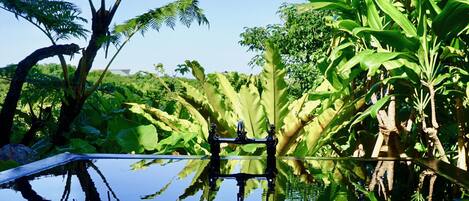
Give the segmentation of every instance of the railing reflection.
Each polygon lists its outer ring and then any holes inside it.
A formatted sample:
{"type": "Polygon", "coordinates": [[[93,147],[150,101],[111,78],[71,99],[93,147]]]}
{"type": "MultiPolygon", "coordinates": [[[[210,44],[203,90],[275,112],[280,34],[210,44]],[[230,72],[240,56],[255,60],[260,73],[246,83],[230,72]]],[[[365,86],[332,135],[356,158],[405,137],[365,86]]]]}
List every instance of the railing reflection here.
{"type": "Polygon", "coordinates": [[[237,201],[244,201],[246,182],[250,179],[267,180],[268,189],[266,198],[269,199],[269,194],[274,193],[275,183],[275,179],[277,171],[276,164],[276,145],[278,141],[275,137],[275,126],[270,125],[266,139],[251,139],[247,137],[243,122],[239,120],[237,127],[237,138],[221,138],[217,135],[215,124],[212,124],[209,132],[209,136],[208,140],[210,144],[211,158],[210,156],[209,179],[209,183],[211,190],[215,190],[217,179],[236,179],[238,188],[237,201]],[[238,173],[234,174],[224,174],[220,172],[220,143],[228,143],[241,145],[252,144],[266,144],[267,162],[265,172],[262,174],[238,173]]]}
{"type": "Polygon", "coordinates": [[[276,171],[275,164],[267,164],[267,167],[274,167],[272,168],[267,168],[267,171],[263,174],[254,174],[244,173],[226,174],[220,173],[220,161],[215,159],[210,161],[210,170],[208,179],[209,181],[210,189],[213,191],[216,187],[216,181],[219,179],[236,179],[238,188],[237,199],[239,201],[244,201],[246,183],[248,179],[266,180],[268,188],[266,198],[268,199],[270,194],[274,193],[275,185],[276,171]]]}

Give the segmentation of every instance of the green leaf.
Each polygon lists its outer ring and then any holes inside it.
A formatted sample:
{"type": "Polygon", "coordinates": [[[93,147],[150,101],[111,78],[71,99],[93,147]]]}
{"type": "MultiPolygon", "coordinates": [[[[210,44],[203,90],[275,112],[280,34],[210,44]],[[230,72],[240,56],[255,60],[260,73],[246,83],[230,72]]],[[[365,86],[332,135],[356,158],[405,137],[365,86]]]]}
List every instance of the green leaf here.
{"type": "Polygon", "coordinates": [[[316,146],[320,137],[322,137],[323,133],[325,132],[327,127],[332,123],[333,123],[333,120],[337,114],[338,111],[332,108],[328,108],[325,110],[319,115],[309,124],[304,128],[305,134],[304,132],[306,145],[308,152],[308,154],[312,153],[312,151],[316,146]]]}
{"type": "Polygon", "coordinates": [[[139,126],[132,128],[127,129],[120,131],[117,135],[117,142],[121,147],[123,152],[130,153],[134,152],[135,153],[142,153],[146,150],[150,151],[156,149],[157,143],[158,138],[156,128],[152,125],[142,125],[144,126],[139,126]]]}
{"type": "Polygon", "coordinates": [[[392,18],[394,22],[400,26],[404,32],[406,34],[410,36],[415,36],[417,35],[417,31],[415,26],[408,20],[406,16],[402,13],[388,0],[375,0],[375,1],[380,9],[390,17],[392,18]]]}
{"type": "Polygon", "coordinates": [[[235,125],[237,119],[233,119],[230,115],[229,110],[225,104],[225,100],[219,92],[216,87],[211,84],[205,82],[204,86],[205,96],[206,96],[211,107],[213,110],[215,118],[216,116],[216,121],[220,123],[223,127],[226,130],[230,133],[234,133],[234,127],[231,125],[235,125]]]}
{"type": "Polygon", "coordinates": [[[305,126],[310,123],[313,118],[313,111],[318,108],[321,104],[321,100],[314,100],[308,101],[308,94],[304,94],[303,97],[292,102],[289,107],[289,111],[288,115],[284,119],[285,124],[282,129],[282,134],[279,138],[279,146],[277,146],[280,154],[284,154],[287,150],[285,149],[289,149],[288,145],[293,143],[297,138],[301,137],[302,132],[305,126]]]}
{"type": "Polygon", "coordinates": [[[71,139],[70,142],[69,146],[72,148],[71,152],[76,153],[96,153],[97,151],[95,147],[90,144],[86,141],[81,139],[71,139]]]}
{"type": "Polygon", "coordinates": [[[356,118],[355,119],[350,126],[351,127],[356,124],[362,121],[367,117],[370,116],[374,118],[376,118],[379,110],[389,101],[390,97],[391,96],[385,96],[379,100],[374,104],[366,109],[364,112],[360,113],[358,117],[356,118]]]}
{"type": "Polygon", "coordinates": [[[345,20],[341,20],[337,22],[337,26],[339,29],[340,30],[345,31],[351,34],[353,34],[353,30],[358,27],[360,27],[360,25],[354,21],[352,20],[348,20],[349,19],[345,20]]]}
{"type": "Polygon", "coordinates": [[[96,129],[95,127],[87,125],[88,126],[82,126],[79,128],[80,132],[90,135],[95,136],[100,136],[101,134],[100,130],[96,129]]]}
{"type": "Polygon", "coordinates": [[[270,124],[272,124],[278,129],[282,127],[284,118],[288,112],[288,100],[287,85],[284,79],[285,73],[285,67],[281,60],[281,57],[277,47],[271,42],[266,42],[266,49],[264,57],[266,61],[263,72],[261,73],[261,77],[263,85],[262,103],[265,109],[270,124]]]}
{"type": "Polygon", "coordinates": [[[218,83],[219,81],[219,87],[223,93],[226,97],[229,102],[231,103],[231,107],[235,113],[235,114],[240,115],[241,113],[241,104],[238,95],[233,87],[229,81],[223,74],[217,73],[218,83]]]}
{"type": "Polygon", "coordinates": [[[184,98],[188,98],[193,101],[200,105],[202,105],[206,103],[208,103],[208,101],[207,99],[200,90],[191,85],[186,82],[182,81],[180,81],[181,85],[185,88],[184,98]]]}
{"type": "Polygon", "coordinates": [[[367,8],[367,18],[369,26],[374,29],[378,29],[378,30],[382,28],[382,24],[377,10],[374,3],[373,4],[373,0],[365,0],[367,8]]]}
{"type": "Polygon", "coordinates": [[[240,97],[242,108],[241,106],[242,115],[242,119],[244,122],[248,137],[262,138],[266,136],[265,132],[267,127],[266,118],[264,110],[261,105],[260,96],[255,86],[251,84],[252,85],[246,86],[242,86],[240,90],[240,97]]]}
{"type": "Polygon", "coordinates": [[[154,29],[159,31],[162,25],[166,25],[171,28],[174,28],[178,19],[185,27],[189,27],[195,20],[199,25],[204,24],[208,25],[208,21],[204,14],[202,9],[198,7],[199,1],[195,0],[176,0],[160,7],[150,10],[142,14],[128,20],[125,23],[117,25],[114,29],[114,33],[120,34],[128,37],[132,37],[133,33],[139,32],[144,33],[150,28],[154,29]]]}
{"type": "Polygon", "coordinates": [[[449,58],[456,57],[464,57],[465,55],[465,54],[462,50],[455,48],[451,46],[445,46],[443,49],[443,50],[440,57],[441,57],[442,60],[445,60],[449,58]]]}
{"type": "Polygon", "coordinates": [[[190,61],[186,60],[185,62],[187,66],[188,66],[193,70],[191,71],[193,75],[199,82],[204,83],[205,81],[205,75],[204,70],[201,66],[197,61],[190,61]]]}
{"type": "Polygon", "coordinates": [[[108,133],[112,134],[113,135],[117,134],[121,130],[137,126],[139,125],[139,123],[123,118],[125,117],[118,116],[116,117],[111,119],[108,123],[108,133]]]}
{"type": "Polygon", "coordinates": [[[368,70],[368,76],[370,77],[375,75],[381,65],[385,62],[393,59],[399,56],[404,55],[406,55],[404,53],[396,52],[377,52],[379,53],[374,53],[369,55],[363,60],[361,62],[362,69],[367,70],[368,70]]]}
{"type": "Polygon", "coordinates": [[[194,121],[193,123],[197,123],[201,125],[202,131],[202,133],[198,132],[204,139],[207,139],[208,135],[208,123],[206,120],[199,111],[199,110],[192,105],[187,102],[186,100],[179,96],[176,97],[176,98],[188,111],[191,115],[191,116],[194,121]]]}
{"type": "MultiPolygon", "coordinates": [[[[321,113],[317,113],[314,118],[304,129],[304,136],[302,141],[297,145],[299,146],[303,144],[303,147],[297,147],[294,149],[306,149],[299,152],[294,151],[295,155],[302,156],[309,156],[313,155],[323,146],[327,143],[334,139],[334,135],[350,123],[350,118],[351,120],[354,113],[355,115],[359,109],[364,105],[364,98],[359,98],[352,101],[348,101],[348,103],[344,103],[343,100],[349,99],[343,97],[332,99],[334,104],[326,104],[328,107],[324,109],[321,113]]],[[[281,144],[279,139],[279,144],[277,147],[281,144]]]]}
{"type": "Polygon", "coordinates": [[[388,45],[395,48],[400,51],[405,50],[415,51],[418,50],[420,41],[415,37],[411,37],[407,36],[401,32],[400,31],[392,30],[378,30],[369,28],[361,27],[360,27],[353,30],[354,35],[360,36],[362,34],[369,34],[375,37],[380,42],[382,46],[387,45],[388,45]]]}
{"type": "Polygon", "coordinates": [[[452,76],[448,73],[443,73],[445,74],[441,74],[436,77],[433,81],[432,83],[434,87],[435,86],[436,86],[440,84],[440,83],[448,78],[449,78],[452,76]]]}
{"type": "Polygon", "coordinates": [[[306,12],[312,10],[334,10],[341,11],[345,13],[350,13],[354,9],[348,5],[344,2],[335,0],[310,0],[310,3],[298,4],[296,9],[300,12],[306,12]]]}
{"type": "Polygon", "coordinates": [[[6,170],[20,166],[20,164],[15,161],[11,160],[0,160],[0,172],[6,170]]]}
{"type": "Polygon", "coordinates": [[[187,66],[191,67],[193,74],[201,84],[204,92],[204,95],[209,104],[204,106],[208,106],[206,111],[210,113],[209,116],[214,118],[209,120],[218,123],[216,124],[222,128],[218,128],[223,130],[221,134],[225,136],[235,133],[234,127],[231,125],[235,125],[236,121],[231,114],[225,103],[225,100],[220,93],[216,86],[205,80],[205,76],[203,67],[196,61],[189,62],[185,61],[187,66]]]}
{"type": "Polygon", "coordinates": [[[342,78],[346,79],[350,79],[351,69],[358,64],[366,60],[370,54],[375,53],[373,52],[375,51],[366,49],[360,52],[356,55],[350,59],[345,63],[339,67],[338,72],[341,76],[342,78]]]}
{"type": "Polygon", "coordinates": [[[422,143],[418,142],[417,142],[414,147],[414,149],[421,153],[425,153],[427,150],[427,149],[422,143]]]}
{"type": "Polygon", "coordinates": [[[450,39],[458,34],[463,30],[468,28],[469,20],[469,0],[449,0],[445,5],[442,11],[435,18],[432,23],[432,30],[440,37],[450,39]]]}

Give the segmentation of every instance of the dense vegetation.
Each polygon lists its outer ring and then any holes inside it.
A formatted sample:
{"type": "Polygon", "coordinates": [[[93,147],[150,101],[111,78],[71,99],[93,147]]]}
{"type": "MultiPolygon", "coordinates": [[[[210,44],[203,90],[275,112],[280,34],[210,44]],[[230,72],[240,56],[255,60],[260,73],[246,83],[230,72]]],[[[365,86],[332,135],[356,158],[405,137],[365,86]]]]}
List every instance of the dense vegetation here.
{"type": "MultiPolygon", "coordinates": [[[[257,53],[251,62],[253,66],[262,68],[260,75],[245,75],[234,72],[206,74],[198,61],[186,61],[177,68],[180,73],[192,72],[194,79],[142,72],[125,77],[107,72],[113,60],[134,34],[151,28],[158,29],[164,24],[173,27],[177,18],[188,27],[194,19],[200,24],[209,23],[195,1],[181,0],[150,11],[113,28],[109,27],[120,1],[107,11],[104,5],[98,10],[90,3],[93,14],[92,28],[89,32],[77,23],[85,21],[73,5],[62,1],[37,1],[41,3],[52,3],[60,9],[44,9],[45,5],[28,5],[24,1],[0,0],[0,8],[12,12],[40,28],[51,40],[52,48],[58,48],[57,42],[73,37],[84,37],[91,33],[88,45],[77,66],[67,65],[61,54],[79,54],[73,43],[66,47],[66,51],[42,50],[48,52],[45,56],[30,55],[34,58],[0,69],[0,97],[3,102],[0,126],[3,130],[0,137],[2,145],[19,143],[33,148],[41,157],[65,151],[84,153],[102,152],[209,155],[207,139],[210,124],[214,123],[222,136],[234,136],[237,120],[244,120],[248,137],[265,137],[269,123],[275,126],[278,138],[277,155],[340,157],[350,156],[369,157],[435,157],[465,170],[468,168],[469,106],[469,2],[465,0],[436,1],[336,0],[323,0],[297,5],[285,5],[278,9],[284,24],[248,28],[241,35],[240,44],[257,53]],[[101,48],[107,51],[112,42],[118,47],[104,71],[91,71],[93,59],[101,48]],[[59,56],[61,64],[35,65],[41,58],[59,56]]],[[[377,164],[369,186],[370,192],[375,190],[385,197],[391,193],[395,163],[390,161],[377,164]]],[[[222,150],[222,155],[262,154],[264,148],[259,146],[227,147],[222,150]]],[[[307,174],[304,164],[285,164],[296,170],[299,175],[307,174]]],[[[433,172],[420,171],[421,178],[437,176],[433,172]]],[[[422,179],[413,198],[421,198],[422,179]]],[[[434,184],[435,179],[430,179],[430,189],[434,184]]],[[[344,173],[344,180],[351,177],[344,173]]]]}

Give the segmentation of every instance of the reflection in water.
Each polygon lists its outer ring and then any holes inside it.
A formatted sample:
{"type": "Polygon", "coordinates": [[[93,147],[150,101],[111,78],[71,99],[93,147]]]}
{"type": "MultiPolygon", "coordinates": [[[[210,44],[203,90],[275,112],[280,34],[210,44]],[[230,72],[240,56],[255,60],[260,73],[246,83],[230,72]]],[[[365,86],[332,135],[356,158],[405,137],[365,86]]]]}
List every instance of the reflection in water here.
{"type": "MultiPolygon", "coordinates": [[[[0,185],[0,200],[44,200],[224,200],[365,200],[385,200],[384,196],[377,187],[373,192],[368,188],[377,162],[373,161],[339,160],[295,160],[291,159],[277,160],[273,165],[267,161],[249,158],[241,158],[237,160],[223,160],[213,161],[200,159],[182,160],[159,159],[155,160],[115,159],[100,159],[92,161],[77,161],[36,174],[21,178],[13,182],[0,185]]],[[[395,161],[394,178],[392,192],[386,195],[389,200],[410,200],[418,196],[427,197],[429,191],[428,187],[421,187],[421,195],[416,195],[415,191],[418,187],[419,174],[426,170],[422,167],[416,168],[415,164],[408,165],[404,162],[395,161]]],[[[453,200],[462,197],[459,187],[439,176],[435,184],[434,200],[453,200]]],[[[384,186],[391,186],[387,182],[384,186]]]]}
{"type": "Polygon", "coordinates": [[[210,145],[210,153],[211,151],[209,170],[210,168],[209,178],[208,178],[211,191],[216,190],[216,180],[225,178],[232,179],[236,179],[238,188],[237,200],[242,201],[244,200],[246,184],[247,180],[252,179],[266,179],[268,183],[268,186],[266,198],[268,199],[274,190],[275,182],[275,176],[277,172],[276,165],[276,146],[278,141],[275,137],[275,126],[271,124],[267,132],[267,137],[264,139],[251,139],[246,136],[247,133],[243,121],[239,121],[237,127],[237,138],[220,138],[216,131],[216,125],[212,123],[209,133],[208,141],[210,145]],[[267,162],[265,172],[261,174],[259,173],[255,174],[251,173],[224,174],[220,173],[220,143],[226,143],[242,145],[255,144],[266,144],[267,162]]]}
{"type": "Polygon", "coordinates": [[[237,199],[239,201],[244,201],[246,184],[247,180],[251,179],[255,179],[262,180],[262,179],[267,180],[267,193],[266,198],[267,200],[274,191],[275,185],[275,179],[277,170],[276,167],[276,162],[271,160],[267,160],[267,163],[265,173],[261,174],[240,173],[230,174],[224,174],[220,173],[220,159],[212,158],[209,163],[210,171],[208,179],[211,191],[214,191],[216,188],[216,183],[217,179],[235,179],[237,183],[238,188],[237,199]]]}
{"type": "Polygon", "coordinates": [[[66,175],[66,180],[64,189],[60,200],[63,201],[69,200],[69,197],[71,192],[72,176],[76,176],[77,179],[82,190],[85,195],[84,200],[89,201],[97,201],[102,199],[96,187],[91,175],[89,174],[88,170],[90,167],[95,170],[98,175],[107,186],[108,187],[107,196],[107,200],[111,200],[109,195],[112,194],[114,200],[119,200],[108,183],[105,176],[102,173],[92,162],[87,160],[82,161],[78,161],[65,165],[62,167],[52,169],[36,175],[24,177],[16,180],[3,186],[11,185],[13,190],[19,191],[24,199],[30,201],[34,201],[47,200],[34,191],[30,182],[45,175],[49,176],[54,175],[66,175]]]}
{"type": "Polygon", "coordinates": [[[14,186],[13,188],[21,193],[22,197],[29,201],[39,201],[46,200],[35,192],[27,179],[23,178],[21,178],[16,181],[14,186]]]}

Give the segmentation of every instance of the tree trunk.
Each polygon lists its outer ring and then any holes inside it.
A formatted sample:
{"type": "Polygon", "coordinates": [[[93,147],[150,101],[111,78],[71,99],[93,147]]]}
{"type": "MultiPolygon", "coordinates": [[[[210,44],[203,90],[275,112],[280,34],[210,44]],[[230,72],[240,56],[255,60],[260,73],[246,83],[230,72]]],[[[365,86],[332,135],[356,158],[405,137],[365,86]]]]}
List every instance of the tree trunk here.
{"type": "Polygon", "coordinates": [[[34,190],[29,182],[26,178],[21,178],[15,181],[14,189],[20,192],[23,198],[29,201],[47,201],[36,192],[34,190]]]}
{"type": "Polygon", "coordinates": [[[458,147],[458,157],[457,166],[463,170],[467,170],[467,158],[466,160],[467,152],[466,141],[465,137],[466,131],[464,123],[465,122],[464,111],[463,113],[464,108],[463,107],[461,98],[457,97],[459,98],[456,98],[456,113],[458,124],[458,143],[457,141],[458,147]]]}
{"type": "Polygon", "coordinates": [[[74,120],[79,114],[86,99],[85,94],[86,79],[88,74],[91,69],[92,64],[94,60],[101,45],[99,44],[97,39],[104,36],[104,34],[100,35],[93,34],[89,43],[81,58],[77,69],[74,74],[71,85],[71,89],[65,89],[69,92],[64,93],[64,101],[62,101],[62,107],[61,105],[60,115],[58,119],[58,126],[56,131],[52,139],[53,143],[58,146],[66,144],[66,139],[65,134],[70,131],[70,127],[74,120]]]}
{"type": "Polygon", "coordinates": [[[63,145],[67,143],[65,135],[70,129],[70,125],[72,124],[74,120],[79,114],[83,106],[84,102],[66,96],[62,104],[58,121],[58,126],[55,134],[53,138],[52,139],[53,144],[58,145],[63,145]]]}
{"type": "Polygon", "coordinates": [[[102,39],[109,33],[109,26],[120,3],[120,0],[116,0],[115,4],[107,11],[103,0],[99,10],[95,10],[94,6],[90,0],[90,5],[92,13],[92,34],[89,42],[79,62],[78,67],[74,74],[70,89],[65,89],[64,101],[62,103],[57,130],[52,137],[53,144],[60,146],[66,144],[66,139],[65,135],[70,129],[71,125],[80,112],[87,98],[86,92],[86,80],[98,51],[102,47],[103,43],[102,39]]]}
{"type": "MultiPolygon", "coordinates": [[[[443,146],[438,136],[438,129],[439,127],[436,116],[435,92],[435,90],[434,89],[431,85],[427,88],[429,88],[430,97],[431,111],[431,123],[432,127],[428,128],[427,128],[425,123],[423,126],[423,130],[427,135],[429,138],[433,143],[441,158],[444,162],[450,163],[448,157],[447,157],[443,146]]],[[[422,121],[425,122],[425,118],[422,118],[422,121]]]]}
{"type": "Polygon", "coordinates": [[[44,128],[46,126],[47,122],[52,120],[52,109],[51,107],[41,108],[38,116],[35,115],[34,112],[30,106],[31,112],[30,110],[31,116],[30,129],[25,133],[23,138],[20,143],[27,146],[31,146],[34,142],[35,137],[37,132],[44,128]]]}
{"type": "Polygon", "coordinates": [[[94,201],[101,200],[100,196],[94,183],[87,169],[87,164],[88,162],[84,161],[86,162],[78,162],[76,171],[76,175],[82,189],[85,194],[85,200],[88,201],[94,201]]]}
{"type": "Polygon", "coordinates": [[[1,111],[0,116],[0,131],[4,133],[4,136],[0,137],[0,146],[10,143],[10,134],[16,109],[17,104],[19,100],[21,93],[22,87],[31,68],[39,61],[43,59],[57,55],[71,55],[79,51],[79,46],[75,44],[71,44],[67,45],[55,45],[48,47],[39,49],[35,51],[20,62],[18,64],[14,76],[10,82],[10,86],[1,111]]]}

